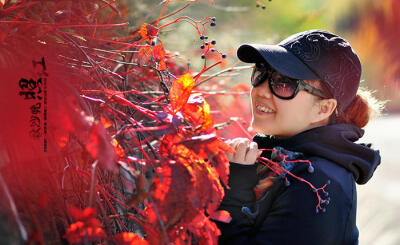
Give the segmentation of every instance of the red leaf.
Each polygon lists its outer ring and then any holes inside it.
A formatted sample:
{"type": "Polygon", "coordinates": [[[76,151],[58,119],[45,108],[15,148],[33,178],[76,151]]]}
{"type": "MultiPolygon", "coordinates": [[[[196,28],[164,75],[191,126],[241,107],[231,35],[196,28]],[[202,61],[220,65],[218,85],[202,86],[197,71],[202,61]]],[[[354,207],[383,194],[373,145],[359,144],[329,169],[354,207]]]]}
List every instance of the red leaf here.
{"type": "Polygon", "coordinates": [[[101,115],[100,120],[104,127],[105,128],[107,129],[113,125],[113,123],[106,115],[102,114],[101,115]]]}
{"type": "Polygon", "coordinates": [[[71,243],[77,243],[82,241],[81,231],[84,229],[84,223],[79,221],[78,222],[71,224],[67,230],[66,234],[63,236],[71,243]]]}
{"type": "Polygon", "coordinates": [[[144,65],[148,65],[151,58],[151,53],[152,51],[150,46],[144,46],[139,48],[138,57],[138,64],[143,66],[144,65]]]}
{"type": "Polygon", "coordinates": [[[147,24],[147,28],[148,36],[152,37],[156,37],[154,36],[158,35],[159,28],[156,27],[150,24],[147,24]]]}
{"type": "MultiPolygon", "coordinates": [[[[208,158],[210,153],[207,148],[208,145],[213,142],[217,139],[215,134],[205,134],[207,135],[194,136],[186,140],[181,141],[180,143],[193,150],[197,155],[203,159],[204,159],[208,158]]],[[[217,153],[215,151],[215,153],[211,152],[213,154],[217,153]]]]}
{"type": "Polygon", "coordinates": [[[196,126],[200,126],[201,124],[201,129],[208,129],[213,127],[213,121],[210,112],[210,108],[209,104],[199,95],[197,94],[191,94],[183,110],[185,117],[196,126]]]}
{"type": "Polygon", "coordinates": [[[213,161],[216,165],[216,169],[218,173],[221,180],[226,188],[229,188],[228,184],[229,174],[229,162],[227,157],[225,153],[221,151],[218,154],[213,157],[213,161]]]}
{"type": "Polygon", "coordinates": [[[87,226],[84,222],[78,221],[78,222],[71,224],[66,233],[64,236],[70,243],[78,243],[83,241],[83,239],[87,239],[89,241],[98,241],[102,239],[106,238],[106,234],[102,228],[98,227],[87,226]]]}
{"type": "Polygon", "coordinates": [[[117,140],[115,138],[112,140],[112,144],[114,148],[114,150],[116,154],[117,155],[122,158],[125,156],[125,152],[124,150],[117,140]]]}
{"type": "Polygon", "coordinates": [[[187,102],[189,98],[191,92],[195,84],[193,79],[191,75],[187,72],[186,74],[180,77],[176,80],[173,83],[170,89],[169,93],[169,97],[171,104],[172,107],[174,111],[178,111],[182,109],[182,108],[187,102]]]}
{"type": "MultiPolygon", "coordinates": [[[[209,149],[215,149],[221,153],[224,146],[222,141],[217,138],[215,134],[193,136],[187,140],[184,139],[190,135],[173,134],[164,137],[160,145],[160,153],[165,157],[176,160],[163,164],[161,168],[157,169],[158,175],[154,182],[155,191],[154,198],[155,204],[168,232],[171,241],[175,244],[182,244],[182,239],[188,238],[185,233],[192,234],[189,238],[194,237],[200,239],[198,244],[216,244],[219,231],[215,224],[208,219],[204,214],[205,208],[208,214],[212,214],[219,206],[224,194],[224,190],[221,185],[218,173],[210,161],[203,161],[200,155],[205,156],[209,149]],[[217,145],[222,142],[222,146],[217,145]]],[[[153,214],[153,220],[156,219],[153,214]]]]}
{"type": "Polygon", "coordinates": [[[225,210],[218,210],[209,215],[211,219],[226,223],[230,223],[232,219],[229,212],[225,210]]]}
{"type": "Polygon", "coordinates": [[[158,62],[166,60],[165,59],[165,55],[166,53],[162,45],[161,41],[159,41],[156,46],[153,47],[152,51],[154,59],[158,62]]]}
{"type": "Polygon", "coordinates": [[[154,193],[153,198],[161,218],[168,228],[172,227],[180,222],[186,222],[192,219],[198,212],[192,205],[195,200],[193,199],[200,196],[194,194],[196,193],[195,186],[195,181],[193,178],[192,170],[188,164],[177,163],[164,163],[163,166],[157,169],[159,177],[155,179],[154,183],[151,188],[154,188],[154,193]]]}
{"type": "Polygon", "coordinates": [[[149,243],[145,240],[137,235],[137,234],[130,232],[123,232],[125,233],[120,233],[115,235],[114,237],[116,244],[117,245],[148,245],[149,243]]]}
{"type": "Polygon", "coordinates": [[[70,243],[75,243],[82,242],[84,238],[90,241],[98,241],[106,237],[104,230],[100,227],[101,225],[100,221],[96,218],[97,214],[96,209],[88,207],[83,210],[71,205],[69,208],[69,212],[73,219],[78,221],[72,224],[71,224],[66,233],[64,237],[69,240],[70,243]]]}
{"type": "Polygon", "coordinates": [[[100,164],[101,164],[108,169],[113,169],[115,166],[114,162],[115,156],[114,148],[107,136],[104,128],[99,122],[95,122],[91,128],[88,139],[86,141],[86,149],[94,159],[98,159],[100,164]]]}
{"type": "Polygon", "coordinates": [[[88,207],[83,210],[72,205],[69,208],[69,212],[73,219],[77,221],[85,221],[89,219],[94,218],[96,217],[97,213],[96,209],[88,207]]]}
{"type": "Polygon", "coordinates": [[[204,214],[200,215],[199,215],[193,219],[193,222],[189,224],[189,229],[194,235],[196,237],[199,239],[198,244],[201,245],[217,245],[218,243],[218,237],[221,233],[215,223],[210,221],[204,214]]]}
{"type": "Polygon", "coordinates": [[[157,63],[157,70],[161,71],[165,71],[166,69],[166,64],[164,60],[161,60],[161,61],[157,63]]]}
{"type": "Polygon", "coordinates": [[[143,23],[141,26],[140,30],[138,32],[142,37],[143,38],[147,38],[147,24],[143,23]]]}
{"type": "Polygon", "coordinates": [[[138,32],[142,37],[142,38],[146,39],[150,39],[156,36],[157,36],[159,29],[156,27],[150,24],[143,23],[141,26],[140,30],[138,32]]]}

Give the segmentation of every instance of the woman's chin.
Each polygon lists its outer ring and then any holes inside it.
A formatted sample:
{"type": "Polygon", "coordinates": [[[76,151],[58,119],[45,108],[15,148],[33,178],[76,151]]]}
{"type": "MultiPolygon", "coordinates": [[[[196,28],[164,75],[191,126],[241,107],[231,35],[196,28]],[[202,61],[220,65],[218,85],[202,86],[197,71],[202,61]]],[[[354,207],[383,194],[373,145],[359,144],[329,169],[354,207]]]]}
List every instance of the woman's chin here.
{"type": "Polygon", "coordinates": [[[257,124],[257,123],[252,122],[251,127],[253,131],[261,134],[269,135],[271,134],[271,130],[270,130],[266,128],[265,129],[265,124],[263,128],[262,126],[257,124]]]}

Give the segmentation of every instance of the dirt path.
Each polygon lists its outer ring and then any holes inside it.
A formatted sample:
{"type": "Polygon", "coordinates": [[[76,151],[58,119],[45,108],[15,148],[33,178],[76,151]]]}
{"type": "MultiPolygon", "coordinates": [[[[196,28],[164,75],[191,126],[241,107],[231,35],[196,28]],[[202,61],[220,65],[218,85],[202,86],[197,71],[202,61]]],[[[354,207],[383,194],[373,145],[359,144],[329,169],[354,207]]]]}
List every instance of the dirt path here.
{"type": "Polygon", "coordinates": [[[382,117],[371,122],[366,128],[366,134],[359,142],[372,142],[375,149],[379,149],[382,157],[381,165],[377,169],[372,179],[365,185],[358,185],[358,201],[357,222],[360,233],[360,245],[400,245],[400,150],[400,115],[391,115],[382,117]]]}

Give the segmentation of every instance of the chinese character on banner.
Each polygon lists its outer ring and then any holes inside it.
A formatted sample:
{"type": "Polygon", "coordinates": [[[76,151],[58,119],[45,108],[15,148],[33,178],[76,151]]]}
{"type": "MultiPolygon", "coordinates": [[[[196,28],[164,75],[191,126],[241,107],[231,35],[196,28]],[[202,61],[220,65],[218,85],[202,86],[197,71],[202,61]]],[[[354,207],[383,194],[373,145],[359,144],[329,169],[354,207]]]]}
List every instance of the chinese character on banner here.
{"type": "Polygon", "coordinates": [[[28,80],[24,78],[21,78],[19,82],[19,87],[20,87],[22,91],[19,92],[19,95],[24,96],[26,96],[24,98],[25,100],[32,99],[36,99],[35,94],[37,95],[37,99],[41,100],[42,99],[41,94],[42,90],[41,87],[42,83],[42,79],[40,78],[36,81],[33,79],[28,80]],[[37,92],[36,90],[37,88],[37,92]]]}
{"type": "MultiPolygon", "coordinates": [[[[34,71],[33,77],[29,79],[25,78],[21,78],[18,83],[20,89],[19,94],[21,96],[26,100],[32,101],[41,101],[30,105],[31,116],[29,121],[31,130],[30,129],[29,135],[33,138],[37,139],[43,135],[41,134],[42,128],[42,122],[44,127],[44,136],[46,135],[47,129],[47,122],[46,124],[47,116],[47,100],[46,93],[47,95],[46,87],[48,74],[46,71],[46,66],[44,57],[42,57],[40,61],[32,60],[32,64],[34,71]],[[44,96],[42,95],[42,86],[44,86],[44,96]],[[41,120],[42,116],[42,110],[44,113],[43,117],[44,121],[41,120]],[[42,100],[43,96],[45,100],[42,100]]],[[[44,150],[46,153],[47,140],[45,136],[44,141],[44,150]]]]}

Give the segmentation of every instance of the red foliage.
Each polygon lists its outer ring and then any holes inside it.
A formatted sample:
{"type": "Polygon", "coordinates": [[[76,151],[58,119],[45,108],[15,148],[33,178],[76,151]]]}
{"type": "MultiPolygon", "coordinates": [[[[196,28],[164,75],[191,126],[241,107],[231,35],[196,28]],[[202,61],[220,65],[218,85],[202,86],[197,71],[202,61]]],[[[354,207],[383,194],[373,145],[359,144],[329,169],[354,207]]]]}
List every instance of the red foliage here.
{"type": "Polygon", "coordinates": [[[142,238],[141,238],[134,233],[130,232],[123,232],[125,233],[120,233],[115,235],[114,238],[116,245],[148,245],[149,243],[142,238]]]}
{"type": "Polygon", "coordinates": [[[101,223],[96,217],[97,213],[95,209],[91,208],[86,208],[83,210],[77,208],[72,205],[69,210],[71,215],[77,222],[71,224],[67,230],[66,234],[63,236],[71,243],[77,243],[85,241],[99,241],[106,238],[106,234],[101,227],[101,223]]]}
{"type": "MultiPolygon", "coordinates": [[[[216,211],[225,193],[220,180],[226,185],[229,173],[228,162],[224,152],[232,150],[217,134],[209,105],[201,94],[194,94],[195,79],[173,60],[158,37],[160,29],[159,25],[144,24],[129,37],[121,37],[123,22],[119,4],[115,2],[61,0],[56,2],[48,0],[38,1],[2,1],[0,20],[1,29],[0,48],[5,51],[0,54],[0,67],[4,82],[0,90],[2,131],[0,141],[3,176],[12,196],[10,202],[14,201],[18,211],[14,215],[31,236],[21,235],[24,241],[61,241],[62,236],[71,243],[106,241],[118,244],[164,244],[169,241],[175,244],[188,244],[197,239],[199,244],[216,244],[219,231],[210,218],[227,222],[230,218],[226,212],[216,211]],[[33,84],[19,84],[24,81],[37,80],[36,98],[27,98],[21,90],[33,84]],[[131,231],[145,230],[145,240],[131,231]],[[31,116],[40,114],[40,120],[36,126],[31,116]],[[20,221],[18,214],[25,219],[20,221]]],[[[199,33],[204,24],[211,22],[210,17],[199,21],[191,20],[199,33]]],[[[183,20],[179,18],[163,27],[183,20]]],[[[205,66],[201,73],[210,68],[205,66]]]]}
{"type": "Polygon", "coordinates": [[[148,65],[151,58],[151,54],[152,50],[150,46],[139,47],[138,58],[138,63],[143,66],[144,65],[148,65]]]}
{"type": "Polygon", "coordinates": [[[186,106],[187,100],[188,100],[191,93],[191,91],[195,84],[194,83],[193,79],[190,74],[187,73],[176,80],[172,85],[169,92],[169,97],[172,109],[176,112],[182,109],[185,104],[186,106]]]}
{"type": "Polygon", "coordinates": [[[156,37],[157,37],[159,29],[156,27],[150,24],[143,23],[140,28],[138,32],[142,37],[144,39],[150,40],[156,37]]]}

